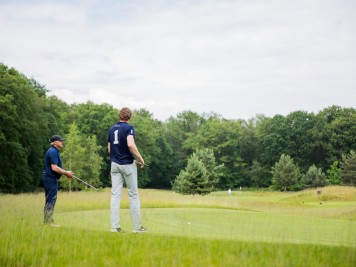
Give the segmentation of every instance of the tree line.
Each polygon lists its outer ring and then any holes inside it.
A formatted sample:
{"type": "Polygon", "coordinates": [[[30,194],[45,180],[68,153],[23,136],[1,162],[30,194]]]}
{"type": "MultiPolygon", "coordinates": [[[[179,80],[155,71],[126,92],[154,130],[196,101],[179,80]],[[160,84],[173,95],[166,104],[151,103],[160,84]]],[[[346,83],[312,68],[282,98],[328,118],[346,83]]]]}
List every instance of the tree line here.
{"type": "MultiPolygon", "coordinates": [[[[330,105],[316,114],[303,111],[295,111],[285,116],[277,115],[270,117],[258,115],[248,120],[236,119],[226,119],[214,112],[201,114],[188,110],[171,117],[163,122],[158,120],[146,109],[135,110],[131,123],[136,128],[136,142],[149,167],[139,172],[139,186],[143,188],[173,189],[185,193],[206,193],[212,190],[245,187],[274,187],[283,190],[296,190],[312,184],[315,179],[315,173],[320,174],[325,184],[345,184],[356,185],[353,160],[356,148],[356,109],[330,105]],[[284,165],[292,167],[292,183],[280,183],[277,173],[279,169],[288,170],[284,165]],[[198,185],[195,191],[184,191],[184,188],[193,188],[191,183],[198,185]],[[282,161],[281,166],[275,165],[282,161]]],[[[78,176],[96,186],[110,186],[110,163],[107,151],[107,136],[110,126],[118,120],[117,107],[107,104],[96,104],[92,102],[69,104],[54,96],[49,96],[46,87],[32,78],[28,78],[15,69],[0,63],[0,192],[8,193],[31,192],[39,186],[43,168],[44,153],[48,148],[50,135],[58,134],[68,138],[61,153],[65,168],[73,170],[78,176]]],[[[63,179],[60,187],[67,190],[82,190],[85,186],[75,181],[69,182],[63,179]]]]}

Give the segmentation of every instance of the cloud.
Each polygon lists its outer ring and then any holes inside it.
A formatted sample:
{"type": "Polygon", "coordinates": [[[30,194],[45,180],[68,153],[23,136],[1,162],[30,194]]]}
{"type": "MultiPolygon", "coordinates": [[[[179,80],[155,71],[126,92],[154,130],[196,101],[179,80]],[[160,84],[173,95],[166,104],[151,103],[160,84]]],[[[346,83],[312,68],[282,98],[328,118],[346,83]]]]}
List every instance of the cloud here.
{"type": "Polygon", "coordinates": [[[356,70],[356,20],[354,16],[356,7],[353,1],[340,0],[286,2],[278,0],[270,1],[186,1],[64,1],[59,3],[42,1],[0,3],[0,26],[0,34],[7,37],[0,40],[0,61],[14,67],[44,84],[55,94],[68,102],[83,102],[88,100],[100,103],[105,102],[116,106],[131,105],[135,108],[145,107],[161,120],[187,109],[201,113],[213,111],[229,118],[248,118],[260,113],[268,115],[285,114],[296,110],[317,111],[330,105],[354,106],[356,78],[354,74],[356,70]]]}

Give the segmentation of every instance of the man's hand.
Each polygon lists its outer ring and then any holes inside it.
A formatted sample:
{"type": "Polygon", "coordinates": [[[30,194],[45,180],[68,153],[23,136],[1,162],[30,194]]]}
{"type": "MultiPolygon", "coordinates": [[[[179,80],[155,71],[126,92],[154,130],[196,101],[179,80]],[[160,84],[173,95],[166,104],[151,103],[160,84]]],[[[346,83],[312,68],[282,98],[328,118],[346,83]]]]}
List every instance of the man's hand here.
{"type": "Polygon", "coordinates": [[[144,162],[143,158],[140,160],[136,162],[140,165],[140,168],[143,169],[145,165],[144,162]]]}
{"type": "Polygon", "coordinates": [[[65,173],[64,173],[68,178],[72,178],[74,173],[75,172],[69,171],[65,171],[65,173]]]}

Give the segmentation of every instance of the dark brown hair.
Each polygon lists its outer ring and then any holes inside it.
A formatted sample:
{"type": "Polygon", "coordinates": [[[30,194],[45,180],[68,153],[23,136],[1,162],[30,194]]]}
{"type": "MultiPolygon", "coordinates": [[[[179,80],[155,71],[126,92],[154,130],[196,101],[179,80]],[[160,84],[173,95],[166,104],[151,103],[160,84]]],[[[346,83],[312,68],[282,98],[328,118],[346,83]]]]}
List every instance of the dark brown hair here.
{"type": "Polygon", "coordinates": [[[122,108],[119,112],[119,119],[122,120],[126,121],[130,120],[132,116],[132,111],[127,107],[122,108]]]}

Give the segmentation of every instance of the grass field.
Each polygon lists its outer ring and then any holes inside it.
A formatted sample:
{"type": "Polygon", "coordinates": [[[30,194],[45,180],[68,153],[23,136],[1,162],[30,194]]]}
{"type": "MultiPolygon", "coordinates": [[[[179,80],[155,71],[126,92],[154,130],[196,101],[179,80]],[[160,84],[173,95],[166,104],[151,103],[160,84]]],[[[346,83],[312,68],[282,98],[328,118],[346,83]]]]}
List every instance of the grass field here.
{"type": "Polygon", "coordinates": [[[215,192],[207,196],[183,196],[170,191],[150,190],[140,190],[143,225],[149,228],[149,232],[142,234],[130,234],[131,224],[127,195],[125,191],[121,205],[121,226],[129,233],[122,234],[110,233],[110,188],[99,192],[85,192],[59,193],[55,214],[55,221],[62,226],[57,228],[42,225],[44,193],[12,195],[0,195],[0,266],[205,266],[356,266],[356,188],[348,187],[325,187],[319,195],[315,190],[291,193],[249,191],[235,192],[229,197],[226,192],[215,192]]]}

